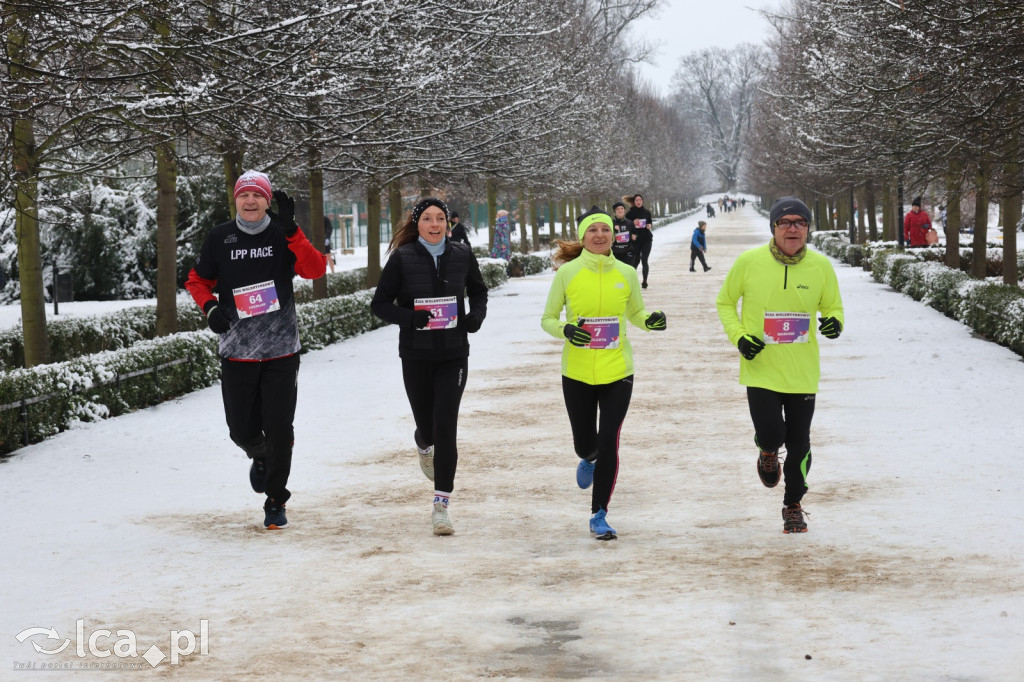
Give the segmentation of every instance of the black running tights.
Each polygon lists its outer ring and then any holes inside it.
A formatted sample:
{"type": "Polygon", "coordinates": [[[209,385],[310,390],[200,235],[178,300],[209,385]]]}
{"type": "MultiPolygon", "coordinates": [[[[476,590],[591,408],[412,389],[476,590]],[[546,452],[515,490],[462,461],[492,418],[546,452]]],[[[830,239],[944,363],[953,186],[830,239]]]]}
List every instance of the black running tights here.
{"type": "Polygon", "coordinates": [[[592,495],[592,513],[602,509],[607,510],[617,477],[619,460],[618,455],[620,430],[629,407],[633,384],[633,375],[609,384],[592,385],[562,376],[563,394],[572,432],[575,453],[582,459],[597,457],[592,495]]]}
{"type": "Polygon", "coordinates": [[[463,357],[444,361],[402,360],[403,377],[406,391],[421,440],[426,444],[434,446],[435,490],[451,493],[454,488],[454,480],[458,459],[457,442],[457,426],[458,414],[468,372],[468,358],[463,357]]]}
{"type": "Polygon", "coordinates": [[[748,403],[758,446],[766,452],[777,452],[783,444],[787,452],[783,470],[785,484],[784,505],[798,503],[807,491],[807,475],[811,467],[810,428],[815,406],[815,394],[793,394],[781,393],[761,388],[747,387],[748,403]]]}

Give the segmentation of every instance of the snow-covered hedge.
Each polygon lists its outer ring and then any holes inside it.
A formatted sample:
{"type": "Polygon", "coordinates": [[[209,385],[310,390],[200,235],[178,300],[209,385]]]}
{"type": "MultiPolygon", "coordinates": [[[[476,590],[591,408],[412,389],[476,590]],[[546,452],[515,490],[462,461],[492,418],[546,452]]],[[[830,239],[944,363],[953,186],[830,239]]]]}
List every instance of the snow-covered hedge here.
{"type": "MultiPolygon", "coordinates": [[[[1010,286],[994,281],[975,280],[962,270],[949,268],[942,261],[942,249],[914,249],[898,250],[894,242],[877,242],[873,244],[864,245],[857,257],[863,259],[866,252],[871,256],[862,266],[871,270],[873,279],[926,304],[954,319],[961,321],[981,336],[1005,346],[1024,356],[1024,291],[1018,286],[1010,286]]],[[[820,232],[813,237],[816,248],[837,259],[850,263],[850,253],[855,247],[845,243],[844,233],[820,232]]],[[[992,252],[996,249],[989,249],[989,263],[991,267],[992,252]]],[[[961,253],[970,253],[970,249],[962,248],[961,253]]],[[[1023,255],[1018,251],[1018,264],[1023,255]]]]}
{"type": "MultiPolygon", "coordinates": [[[[50,345],[50,357],[52,362],[63,362],[85,355],[129,347],[141,341],[156,338],[156,307],[151,305],[141,305],[102,315],[47,320],[47,329],[50,345]]],[[[24,367],[23,329],[19,326],[0,332],[0,370],[24,367]]],[[[194,331],[206,328],[206,318],[198,308],[182,299],[177,306],[177,330],[183,332],[194,331]]]]}
{"type": "Polygon", "coordinates": [[[29,442],[36,442],[80,423],[98,420],[156,404],[214,383],[220,375],[215,336],[208,332],[189,332],[136,343],[131,348],[97,353],[63,362],[0,373],[0,453],[9,452],[29,442]]]}

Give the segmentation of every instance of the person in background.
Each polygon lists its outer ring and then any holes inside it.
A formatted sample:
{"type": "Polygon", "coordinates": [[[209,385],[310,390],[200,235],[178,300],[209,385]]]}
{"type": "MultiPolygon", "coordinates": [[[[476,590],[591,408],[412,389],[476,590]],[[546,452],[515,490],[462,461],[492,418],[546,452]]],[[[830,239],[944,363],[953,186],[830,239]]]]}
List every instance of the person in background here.
{"type": "Polygon", "coordinates": [[[328,216],[324,214],[324,225],[325,247],[324,251],[331,273],[335,273],[335,261],[332,252],[332,244],[333,226],[328,216]]]}
{"type": "Polygon", "coordinates": [[[626,220],[632,223],[635,237],[634,252],[635,261],[634,265],[639,268],[642,264],[642,288],[646,289],[648,285],[649,265],[648,260],[652,249],[653,237],[653,219],[649,210],[644,208],[642,195],[637,194],[630,198],[631,207],[625,216],[626,220]]]}
{"type": "Polygon", "coordinates": [[[705,235],[707,222],[700,220],[692,235],[691,241],[690,272],[695,272],[695,260],[699,259],[703,267],[704,273],[712,268],[706,264],[705,255],[707,248],[705,235]]]}
{"type": "Polygon", "coordinates": [[[619,467],[619,436],[629,405],[633,388],[633,363],[631,346],[626,333],[627,320],[641,329],[659,331],[666,330],[666,315],[660,311],[648,313],[645,309],[635,268],[612,257],[610,253],[614,242],[613,219],[595,206],[578,218],[578,241],[559,241],[554,260],[559,264],[541,319],[541,327],[553,337],[564,341],[561,365],[563,395],[571,427],[574,449],[577,456],[576,482],[584,490],[592,485],[590,530],[598,540],[614,540],[618,535],[606,518],[619,467]],[[560,319],[564,308],[565,320],[560,319]]]}
{"type": "Polygon", "coordinates": [[[913,199],[911,212],[906,215],[904,219],[904,238],[906,243],[911,247],[924,247],[928,246],[927,233],[931,228],[931,223],[928,214],[922,210],[922,198],[919,196],[913,199]]]}
{"type": "Polygon", "coordinates": [[[630,266],[634,266],[635,262],[634,251],[634,243],[636,238],[631,227],[630,222],[625,219],[626,208],[624,203],[617,202],[613,205],[614,219],[614,243],[612,249],[613,256],[620,261],[630,266]]]}
{"type": "Polygon", "coordinates": [[[494,229],[493,245],[490,252],[490,257],[510,260],[511,256],[510,231],[509,219],[507,210],[502,209],[496,212],[496,221],[494,229]]]}
{"type": "Polygon", "coordinates": [[[451,217],[451,223],[449,232],[449,236],[452,241],[458,243],[460,242],[471,247],[466,228],[460,221],[458,212],[452,212],[451,217]]]}
{"type": "Polygon", "coordinates": [[[810,429],[819,385],[820,363],[817,335],[811,327],[814,316],[820,313],[818,333],[829,339],[837,339],[844,328],[844,312],[836,275],[828,258],[806,247],[811,212],[797,197],[782,197],[770,208],[771,239],[766,245],[747,250],[737,258],[725,279],[715,302],[728,339],[741,353],[739,383],[747,387],[747,400],[759,451],[756,466],[761,482],[768,488],[776,486],[784,474],[785,484],[782,513],[784,533],[800,533],[808,531],[801,502],[808,489],[807,478],[811,465],[810,429]],[[780,472],[779,451],[783,444],[788,452],[780,472]],[[741,302],[741,312],[737,314],[737,304],[741,302]]]}
{"type": "Polygon", "coordinates": [[[424,475],[433,482],[431,525],[434,535],[449,535],[455,532],[448,512],[458,460],[457,441],[458,413],[468,373],[469,344],[467,334],[480,330],[487,313],[487,290],[476,259],[469,246],[446,239],[449,218],[447,206],[437,198],[429,197],[419,202],[406,220],[394,233],[389,248],[390,257],[384,267],[371,304],[371,311],[383,320],[399,327],[398,343],[404,383],[415,423],[414,437],[424,475]]]}
{"type": "Polygon", "coordinates": [[[248,476],[254,492],[265,495],[264,527],[271,530],[287,527],[285,506],[291,495],[287,487],[292,459],[300,343],[292,281],[296,275],[313,280],[326,274],[326,259],[308,240],[294,219],[294,201],[283,191],[272,191],[269,176],[251,169],[238,178],[234,188],[236,219],[217,225],[208,235],[184,286],[207,316],[209,328],[219,335],[218,350],[221,359],[223,404],[230,437],[252,460],[248,476]],[[271,197],[277,201],[278,214],[269,211],[271,197]]]}

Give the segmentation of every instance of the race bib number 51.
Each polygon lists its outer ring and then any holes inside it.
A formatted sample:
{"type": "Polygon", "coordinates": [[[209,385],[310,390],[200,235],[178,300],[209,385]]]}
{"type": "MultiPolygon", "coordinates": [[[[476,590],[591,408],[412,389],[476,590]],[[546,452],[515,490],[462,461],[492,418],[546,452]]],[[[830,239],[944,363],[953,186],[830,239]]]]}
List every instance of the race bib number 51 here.
{"type": "Polygon", "coordinates": [[[606,317],[578,318],[579,326],[591,333],[591,342],[584,348],[597,349],[614,349],[619,347],[619,317],[606,317]]]}
{"type": "Polygon", "coordinates": [[[810,313],[792,312],[765,312],[764,325],[764,343],[771,344],[809,343],[811,317],[810,313]]]}
{"type": "Polygon", "coordinates": [[[233,297],[239,320],[260,315],[281,309],[274,281],[270,280],[265,282],[237,288],[232,290],[233,297]]]}
{"type": "Polygon", "coordinates": [[[426,330],[450,329],[457,327],[458,315],[457,297],[423,298],[417,298],[414,302],[414,310],[428,310],[434,316],[429,321],[426,330]]]}

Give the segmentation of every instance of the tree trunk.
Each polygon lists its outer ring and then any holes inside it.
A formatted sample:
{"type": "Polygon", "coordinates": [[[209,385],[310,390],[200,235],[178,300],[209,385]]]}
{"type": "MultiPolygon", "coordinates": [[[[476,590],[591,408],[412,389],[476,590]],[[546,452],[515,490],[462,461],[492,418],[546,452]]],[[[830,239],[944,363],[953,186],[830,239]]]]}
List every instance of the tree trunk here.
{"type": "Polygon", "coordinates": [[[877,218],[876,214],[877,210],[877,203],[874,182],[870,178],[866,183],[864,188],[865,204],[864,211],[866,213],[868,228],[868,237],[871,242],[877,241],[879,236],[878,231],[877,218]]]}
{"type": "Polygon", "coordinates": [[[1004,170],[1007,193],[1002,202],[1003,267],[1003,284],[1018,286],[1017,255],[1017,224],[1021,217],[1022,210],[1019,174],[1019,164],[1014,161],[1007,163],[1004,170]]]}
{"type": "Polygon", "coordinates": [[[157,168],[156,174],[157,186],[157,278],[156,335],[163,336],[177,332],[177,269],[176,246],[178,216],[176,190],[178,167],[173,141],[165,141],[156,147],[157,168]]]}
{"type": "Polygon", "coordinates": [[[367,183],[367,244],[368,248],[367,267],[367,287],[375,287],[379,280],[381,272],[380,243],[381,211],[381,189],[375,178],[368,178],[367,183]]]}
{"type": "Polygon", "coordinates": [[[529,240],[527,232],[528,222],[528,207],[524,192],[520,190],[518,198],[518,212],[520,231],[520,253],[525,254],[529,253],[529,240]]]}
{"type": "Polygon", "coordinates": [[[539,247],[539,226],[537,218],[536,200],[533,198],[528,196],[527,200],[528,216],[529,223],[531,227],[532,240],[533,250],[536,251],[539,247]]]}
{"type": "Polygon", "coordinates": [[[550,238],[549,247],[553,247],[556,237],[557,239],[556,226],[556,219],[557,203],[549,198],[548,207],[549,232],[550,238]]]}
{"type": "MultiPolygon", "coordinates": [[[[308,181],[310,196],[310,224],[307,233],[313,245],[322,253],[326,253],[326,243],[324,225],[323,171],[320,165],[321,161],[318,147],[312,146],[309,153],[310,168],[308,181]]],[[[321,300],[328,297],[327,280],[326,275],[312,281],[313,300],[321,300]]]]}
{"type": "MultiPolygon", "coordinates": [[[[29,86],[21,82],[36,77],[24,73],[19,64],[29,63],[26,55],[29,36],[20,26],[18,18],[14,18],[7,36],[7,54],[11,61],[9,73],[13,81],[10,103],[14,116],[10,133],[15,215],[25,366],[29,367],[49,362],[49,347],[46,323],[38,213],[38,159],[32,115],[33,102],[29,86]]],[[[30,4],[18,11],[33,11],[30,4]]]]}
{"type": "Polygon", "coordinates": [[[243,152],[240,146],[233,145],[221,152],[222,162],[226,187],[226,196],[232,218],[236,218],[236,210],[234,198],[234,185],[243,172],[243,152]]]}
{"type": "Polygon", "coordinates": [[[962,162],[951,158],[946,176],[946,197],[945,201],[947,218],[945,232],[946,240],[945,263],[949,268],[960,269],[960,247],[959,242],[961,222],[962,162]]]}
{"type": "Polygon", "coordinates": [[[857,192],[857,220],[858,244],[863,244],[867,242],[868,238],[865,216],[865,209],[866,205],[865,196],[866,192],[863,184],[857,192]]]}
{"type": "Polygon", "coordinates": [[[487,223],[488,245],[488,250],[493,249],[494,241],[494,230],[496,221],[497,205],[497,186],[496,182],[493,178],[489,178],[486,183],[487,205],[487,223]]]}
{"type": "Polygon", "coordinates": [[[392,236],[404,221],[404,210],[402,190],[402,180],[399,178],[391,181],[388,185],[388,202],[391,231],[392,236]]]}
{"type": "Polygon", "coordinates": [[[884,181],[882,188],[882,241],[894,241],[896,238],[896,233],[894,227],[894,208],[891,183],[884,181]]]}
{"type": "Polygon", "coordinates": [[[988,160],[984,159],[979,162],[977,174],[977,184],[972,262],[971,276],[977,279],[984,279],[987,273],[987,236],[991,164],[988,160]]]}

